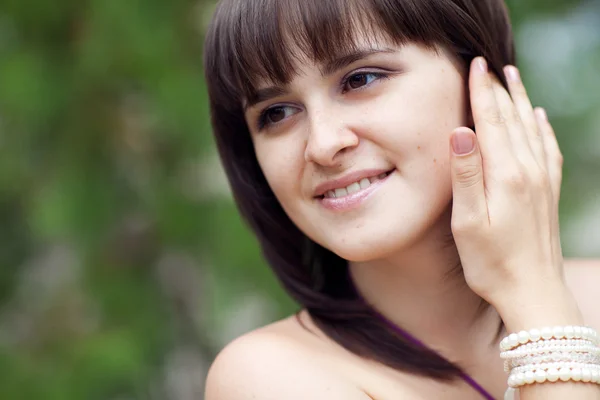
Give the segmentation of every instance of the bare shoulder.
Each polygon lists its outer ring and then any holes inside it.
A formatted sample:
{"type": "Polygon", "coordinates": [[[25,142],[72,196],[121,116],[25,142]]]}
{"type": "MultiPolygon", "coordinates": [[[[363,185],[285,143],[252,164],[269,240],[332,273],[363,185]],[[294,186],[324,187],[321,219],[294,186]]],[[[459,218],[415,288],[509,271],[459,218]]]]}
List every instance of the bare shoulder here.
{"type": "Polygon", "coordinates": [[[328,368],[328,362],[319,359],[319,353],[310,348],[310,343],[299,339],[289,328],[290,320],[284,320],[247,334],[235,340],[223,349],[212,364],[207,378],[205,400],[263,400],[328,399],[365,400],[372,399],[341,375],[336,373],[335,368],[328,368]]]}
{"type": "Polygon", "coordinates": [[[600,259],[570,259],[565,261],[565,274],[567,282],[576,299],[588,325],[600,331],[600,301],[600,259]]]}

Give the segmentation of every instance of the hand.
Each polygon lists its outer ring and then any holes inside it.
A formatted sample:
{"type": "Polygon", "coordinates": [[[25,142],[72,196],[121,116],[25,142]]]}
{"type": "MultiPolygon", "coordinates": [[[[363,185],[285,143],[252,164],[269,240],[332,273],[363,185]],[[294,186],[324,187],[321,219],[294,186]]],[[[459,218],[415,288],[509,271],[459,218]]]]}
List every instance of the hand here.
{"type": "Polygon", "coordinates": [[[510,95],[493,74],[487,72],[487,65],[482,58],[476,58],[471,65],[469,84],[476,134],[471,129],[462,127],[455,130],[451,138],[451,154],[453,189],[452,229],[467,281],[472,290],[497,308],[515,303],[515,296],[525,303],[523,296],[557,293],[568,295],[563,274],[563,259],[560,244],[558,210],[562,172],[562,157],[553,130],[542,109],[533,109],[516,67],[505,67],[510,95]],[[469,151],[469,142],[474,144],[473,150],[469,151]]]}

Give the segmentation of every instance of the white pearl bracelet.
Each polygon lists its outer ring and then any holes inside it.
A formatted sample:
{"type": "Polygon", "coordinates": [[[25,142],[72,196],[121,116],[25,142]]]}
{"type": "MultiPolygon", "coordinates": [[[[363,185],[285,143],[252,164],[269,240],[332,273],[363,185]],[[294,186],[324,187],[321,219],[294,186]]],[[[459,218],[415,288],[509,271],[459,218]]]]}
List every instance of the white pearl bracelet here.
{"type": "Polygon", "coordinates": [[[573,326],[557,326],[552,328],[548,327],[510,334],[501,341],[500,346],[501,356],[504,360],[505,371],[510,373],[508,381],[509,387],[514,389],[524,385],[538,383],[564,381],[588,382],[600,384],[600,339],[598,333],[589,327],[573,326]]]}
{"type": "Polygon", "coordinates": [[[526,355],[522,357],[509,359],[504,360],[504,368],[505,372],[511,372],[514,368],[528,366],[535,366],[540,364],[560,362],[581,363],[600,365],[600,356],[599,349],[595,349],[595,352],[581,352],[557,351],[540,354],[526,355]]]}
{"type": "Polygon", "coordinates": [[[560,380],[564,382],[572,380],[573,381],[600,384],[600,369],[596,366],[588,365],[582,368],[558,367],[554,365],[546,369],[544,364],[538,366],[538,370],[530,370],[523,372],[515,372],[511,374],[508,380],[508,385],[512,388],[517,388],[528,384],[550,382],[556,382],[560,380]]]}
{"type": "Polygon", "coordinates": [[[535,355],[559,352],[566,352],[577,353],[582,352],[596,354],[600,354],[600,348],[590,342],[576,342],[572,341],[570,342],[566,341],[562,343],[549,343],[539,342],[521,346],[513,350],[503,352],[499,355],[503,359],[516,359],[531,355],[535,355]]]}
{"type": "Polygon", "coordinates": [[[505,372],[509,372],[513,369],[519,367],[531,365],[537,365],[546,363],[565,362],[575,362],[591,364],[600,365],[600,356],[593,354],[579,354],[575,356],[570,353],[553,353],[553,354],[529,356],[516,360],[505,360],[505,372]]]}
{"type": "Polygon", "coordinates": [[[599,344],[599,336],[597,332],[591,328],[579,326],[558,326],[554,327],[545,327],[541,329],[532,329],[528,331],[522,331],[518,333],[513,333],[504,338],[500,344],[500,351],[506,351],[511,350],[521,345],[531,342],[536,342],[542,339],[548,340],[553,338],[558,339],[583,339],[588,340],[597,345],[599,344]]]}
{"type": "Polygon", "coordinates": [[[581,369],[586,368],[600,372],[600,365],[582,362],[550,362],[548,363],[542,363],[535,365],[527,365],[516,367],[511,370],[511,374],[517,374],[521,372],[533,371],[534,372],[541,369],[546,370],[553,368],[559,369],[564,368],[577,369],[577,368],[581,369]]]}

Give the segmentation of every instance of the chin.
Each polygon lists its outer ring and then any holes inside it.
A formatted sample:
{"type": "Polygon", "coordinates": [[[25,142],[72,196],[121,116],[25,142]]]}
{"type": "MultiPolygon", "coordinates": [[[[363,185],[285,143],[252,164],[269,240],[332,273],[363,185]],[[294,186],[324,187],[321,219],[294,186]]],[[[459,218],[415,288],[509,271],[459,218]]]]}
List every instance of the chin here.
{"type": "Polygon", "coordinates": [[[369,248],[362,249],[360,248],[355,248],[353,249],[348,249],[345,251],[335,252],[335,254],[349,262],[356,263],[364,263],[389,257],[393,253],[390,251],[385,251],[388,249],[384,249],[376,248],[377,249],[369,248]]]}
{"type": "Polygon", "coordinates": [[[420,243],[431,240],[443,240],[450,232],[451,205],[447,203],[445,205],[420,213],[409,215],[401,213],[392,216],[388,215],[382,219],[378,218],[352,228],[340,229],[330,233],[326,236],[319,238],[320,244],[342,258],[350,262],[365,262],[390,258],[408,252],[420,243]]]}
{"type": "Polygon", "coordinates": [[[404,251],[414,245],[420,235],[416,233],[416,230],[398,231],[389,231],[378,229],[372,232],[363,229],[363,231],[336,237],[335,240],[329,241],[323,245],[338,256],[350,262],[365,262],[387,258],[404,251]]]}

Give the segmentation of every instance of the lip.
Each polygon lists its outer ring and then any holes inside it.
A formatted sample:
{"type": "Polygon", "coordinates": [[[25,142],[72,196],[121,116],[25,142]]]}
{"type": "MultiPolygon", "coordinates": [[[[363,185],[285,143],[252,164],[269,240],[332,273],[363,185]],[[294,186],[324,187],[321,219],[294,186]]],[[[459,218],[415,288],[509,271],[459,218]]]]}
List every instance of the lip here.
{"type": "MultiPolygon", "coordinates": [[[[390,171],[383,171],[379,173],[391,172],[384,178],[376,181],[366,188],[343,197],[339,198],[333,198],[319,197],[318,200],[323,207],[330,210],[340,212],[349,211],[357,208],[366,200],[386,183],[389,178],[393,175],[396,170],[394,169],[390,171]]],[[[349,183],[355,182],[353,180],[349,183]]]]}
{"type": "Polygon", "coordinates": [[[395,169],[371,169],[367,170],[356,171],[352,173],[346,175],[338,179],[328,181],[324,183],[317,186],[314,192],[314,196],[318,198],[322,196],[327,192],[339,188],[344,188],[348,186],[353,183],[358,182],[365,178],[370,178],[375,177],[384,173],[392,172],[395,169]]]}

